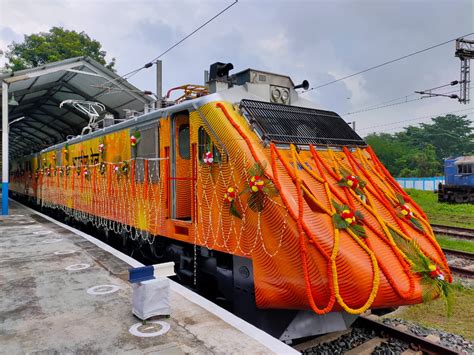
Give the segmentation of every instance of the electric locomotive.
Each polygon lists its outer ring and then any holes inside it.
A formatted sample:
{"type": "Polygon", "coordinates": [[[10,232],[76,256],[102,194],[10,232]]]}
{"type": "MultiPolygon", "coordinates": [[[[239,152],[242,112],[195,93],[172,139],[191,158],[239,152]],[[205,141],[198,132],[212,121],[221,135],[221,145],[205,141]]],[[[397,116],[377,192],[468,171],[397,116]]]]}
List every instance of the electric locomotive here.
{"type": "Polygon", "coordinates": [[[69,220],[80,221],[150,252],[157,261],[174,261],[179,280],[232,310],[236,314],[283,340],[346,329],[358,314],[370,309],[391,307],[422,302],[422,280],[425,275],[438,283],[451,281],[449,268],[425,215],[396,182],[362,138],[335,112],[320,109],[296,90],[309,88],[307,81],[297,86],[288,76],[250,69],[231,75],[232,64],[216,63],[212,65],[206,87],[183,85],[184,94],[177,100],[162,101],[160,108],[120,123],[79,136],[30,156],[17,159],[11,165],[11,193],[69,220]],[[412,243],[429,270],[415,272],[414,263],[404,246],[412,243]]]}

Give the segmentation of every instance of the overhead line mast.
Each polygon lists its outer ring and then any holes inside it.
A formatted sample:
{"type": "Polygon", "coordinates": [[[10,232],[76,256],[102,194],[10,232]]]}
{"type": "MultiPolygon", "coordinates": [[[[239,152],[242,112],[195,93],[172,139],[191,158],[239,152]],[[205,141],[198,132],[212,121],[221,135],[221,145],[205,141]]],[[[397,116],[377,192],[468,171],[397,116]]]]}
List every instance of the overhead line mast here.
{"type": "Polygon", "coordinates": [[[474,58],[474,40],[469,40],[462,38],[458,38],[456,41],[456,47],[455,56],[461,60],[460,77],[460,85],[459,102],[465,104],[469,103],[470,99],[470,59],[474,58]]]}

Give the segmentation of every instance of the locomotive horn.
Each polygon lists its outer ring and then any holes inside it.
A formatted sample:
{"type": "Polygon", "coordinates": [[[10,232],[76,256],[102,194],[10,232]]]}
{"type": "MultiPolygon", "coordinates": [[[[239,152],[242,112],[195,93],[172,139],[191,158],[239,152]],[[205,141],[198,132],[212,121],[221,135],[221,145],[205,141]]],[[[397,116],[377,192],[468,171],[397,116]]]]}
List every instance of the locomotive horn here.
{"type": "Polygon", "coordinates": [[[294,87],[295,90],[301,88],[305,89],[303,90],[308,90],[309,88],[309,82],[306,80],[302,80],[304,81],[300,84],[295,86],[294,87]]]}

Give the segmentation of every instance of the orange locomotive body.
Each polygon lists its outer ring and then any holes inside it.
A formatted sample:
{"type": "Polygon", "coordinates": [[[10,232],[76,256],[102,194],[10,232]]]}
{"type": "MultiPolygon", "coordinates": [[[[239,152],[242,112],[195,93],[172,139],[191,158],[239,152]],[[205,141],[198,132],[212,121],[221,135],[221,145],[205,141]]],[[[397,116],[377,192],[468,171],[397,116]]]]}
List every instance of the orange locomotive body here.
{"type": "Polygon", "coordinates": [[[422,302],[421,276],[413,272],[413,264],[397,243],[397,238],[416,243],[419,249],[438,269],[443,278],[450,279],[449,268],[424,213],[404,192],[361,138],[336,113],[314,109],[314,104],[301,98],[294,89],[291,79],[280,75],[248,70],[232,76],[233,88],[227,75],[212,77],[210,85],[216,92],[164,108],[46,149],[35,155],[16,159],[12,164],[10,188],[13,194],[28,198],[43,207],[133,240],[146,241],[141,248],[150,246],[158,260],[177,262],[177,272],[184,281],[201,287],[204,293],[211,288],[218,299],[229,301],[236,313],[284,340],[346,328],[354,316],[370,308],[384,308],[422,302]],[[303,320],[314,326],[297,330],[293,325],[303,320]]]}

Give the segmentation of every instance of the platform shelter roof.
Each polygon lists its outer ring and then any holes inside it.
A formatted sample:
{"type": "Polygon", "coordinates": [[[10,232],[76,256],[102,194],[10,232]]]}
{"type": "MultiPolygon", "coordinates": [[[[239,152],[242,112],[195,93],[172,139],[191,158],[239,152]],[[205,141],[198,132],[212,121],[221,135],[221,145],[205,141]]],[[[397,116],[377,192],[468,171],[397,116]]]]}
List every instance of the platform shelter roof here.
{"type": "Polygon", "coordinates": [[[9,144],[10,158],[20,154],[25,154],[39,151],[46,147],[66,140],[68,136],[81,134],[81,129],[89,123],[89,116],[70,105],[59,106],[65,100],[78,100],[100,102],[105,108],[105,112],[113,115],[115,119],[126,119],[128,111],[144,111],[144,107],[152,103],[153,98],[129,83],[114,72],[89,57],[77,57],[43,65],[35,68],[0,74],[0,80],[8,84],[8,92],[9,144]]]}

